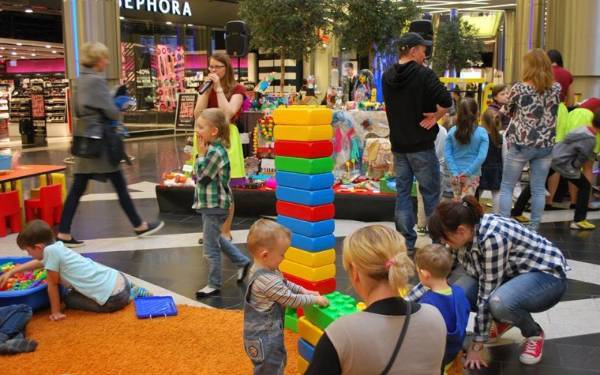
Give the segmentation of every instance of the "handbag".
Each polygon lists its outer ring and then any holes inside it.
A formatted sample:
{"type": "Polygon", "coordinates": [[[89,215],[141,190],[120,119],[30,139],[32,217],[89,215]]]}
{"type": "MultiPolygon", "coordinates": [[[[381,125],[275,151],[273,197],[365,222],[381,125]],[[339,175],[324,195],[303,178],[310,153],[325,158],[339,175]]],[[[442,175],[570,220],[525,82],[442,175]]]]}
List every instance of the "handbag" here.
{"type": "Polygon", "coordinates": [[[127,156],[125,153],[124,145],[122,137],[117,133],[117,129],[113,126],[109,126],[104,128],[104,142],[103,142],[106,147],[107,151],[108,160],[111,165],[116,166],[124,159],[128,160],[127,156]]]}
{"type": "Polygon", "coordinates": [[[102,152],[104,146],[104,142],[102,138],[93,138],[81,136],[76,136],[74,135],[72,140],[71,147],[71,154],[78,157],[87,158],[92,159],[99,158],[102,152]]]}
{"type": "Polygon", "coordinates": [[[407,312],[405,320],[399,337],[391,357],[387,365],[381,374],[383,375],[387,375],[391,369],[399,352],[403,342],[406,335],[410,320],[411,314],[411,305],[410,301],[407,301],[407,312]]]}

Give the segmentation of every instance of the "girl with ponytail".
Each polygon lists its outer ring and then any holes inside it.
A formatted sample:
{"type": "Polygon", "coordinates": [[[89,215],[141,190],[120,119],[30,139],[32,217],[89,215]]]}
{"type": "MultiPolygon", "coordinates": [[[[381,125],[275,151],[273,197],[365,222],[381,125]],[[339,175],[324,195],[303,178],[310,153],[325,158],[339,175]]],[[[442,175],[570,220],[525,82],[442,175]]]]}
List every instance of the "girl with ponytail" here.
{"type": "MultiPolygon", "coordinates": [[[[476,313],[473,342],[468,352],[465,367],[476,368],[487,365],[483,359],[482,352],[484,342],[496,339],[513,326],[517,326],[526,339],[519,360],[525,364],[536,364],[541,360],[544,341],[543,329],[532,319],[531,312],[541,312],[549,309],[559,302],[566,290],[566,272],[569,268],[561,251],[544,237],[511,219],[492,214],[483,214],[483,209],[473,196],[467,196],[456,202],[441,202],[429,219],[428,226],[432,239],[440,242],[451,248],[456,261],[462,265],[464,272],[454,270],[448,279],[456,280],[455,284],[462,287],[471,304],[471,309],[476,313]]],[[[418,284],[411,292],[408,299],[417,300],[426,290],[418,284]]]]}
{"type": "Polygon", "coordinates": [[[379,225],[373,225],[359,229],[346,238],[343,245],[343,264],[356,294],[366,303],[367,307],[364,311],[342,317],[330,324],[316,346],[314,355],[306,374],[371,374],[375,373],[414,374],[430,374],[439,373],[444,355],[446,330],[444,321],[437,309],[433,306],[407,302],[400,296],[399,291],[407,288],[409,279],[414,273],[414,266],[407,254],[404,239],[396,230],[379,225]]]}

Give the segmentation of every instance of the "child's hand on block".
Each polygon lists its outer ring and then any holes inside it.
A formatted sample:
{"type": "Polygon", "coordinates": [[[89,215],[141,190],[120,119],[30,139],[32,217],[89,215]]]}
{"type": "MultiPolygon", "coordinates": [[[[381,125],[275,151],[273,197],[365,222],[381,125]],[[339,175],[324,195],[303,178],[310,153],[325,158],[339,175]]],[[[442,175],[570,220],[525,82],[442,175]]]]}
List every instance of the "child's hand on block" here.
{"type": "Polygon", "coordinates": [[[329,305],[329,301],[324,297],[319,295],[317,299],[317,304],[321,306],[325,307],[329,305]]]}
{"type": "Polygon", "coordinates": [[[49,319],[53,321],[57,321],[62,320],[66,318],[66,315],[62,313],[58,312],[59,313],[52,313],[49,317],[49,319]]]}

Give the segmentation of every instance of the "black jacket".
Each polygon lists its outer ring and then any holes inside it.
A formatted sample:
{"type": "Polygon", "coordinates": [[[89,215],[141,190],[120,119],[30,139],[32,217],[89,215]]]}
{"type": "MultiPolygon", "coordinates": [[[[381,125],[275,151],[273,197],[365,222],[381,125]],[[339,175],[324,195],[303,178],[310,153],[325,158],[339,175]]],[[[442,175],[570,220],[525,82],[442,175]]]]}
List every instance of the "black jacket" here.
{"type": "Polygon", "coordinates": [[[452,107],[451,95],[432,70],[412,61],[405,64],[395,64],[383,74],[383,93],[390,132],[390,138],[393,152],[409,153],[433,149],[438,130],[437,126],[427,130],[419,125],[424,117],[422,113],[437,112],[436,104],[446,108],[452,107]]]}

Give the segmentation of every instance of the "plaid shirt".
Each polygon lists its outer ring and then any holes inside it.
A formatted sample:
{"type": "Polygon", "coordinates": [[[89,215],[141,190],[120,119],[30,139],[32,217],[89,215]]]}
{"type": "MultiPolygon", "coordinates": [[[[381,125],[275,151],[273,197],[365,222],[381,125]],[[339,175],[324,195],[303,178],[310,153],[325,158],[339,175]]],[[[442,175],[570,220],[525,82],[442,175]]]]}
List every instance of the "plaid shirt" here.
{"type": "Polygon", "coordinates": [[[218,140],[209,145],[205,157],[197,157],[194,168],[197,177],[196,184],[194,204],[192,208],[197,210],[200,209],[214,208],[229,209],[233,198],[231,190],[229,186],[230,176],[230,164],[227,152],[223,145],[218,140]]]}
{"type": "MultiPolygon", "coordinates": [[[[545,238],[521,225],[514,220],[495,215],[488,214],[483,216],[479,224],[475,229],[474,241],[470,250],[463,248],[454,253],[455,260],[464,267],[468,275],[478,280],[478,288],[477,307],[474,332],[476,341],[487,341],[492,318],[488,305],[488,300],[491,294],[503,283],[518,275],[530,272],[544,272],[560,278],[566,278],[565,272],[569,270],[566,260],[560,250],[545,238]]],[[[407,299],[412,300],[418,300],[428,289],[419,283],[410,293],[407,299]]]]}

